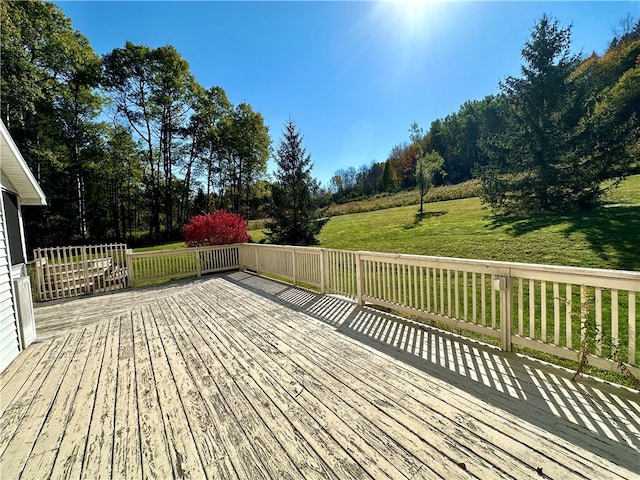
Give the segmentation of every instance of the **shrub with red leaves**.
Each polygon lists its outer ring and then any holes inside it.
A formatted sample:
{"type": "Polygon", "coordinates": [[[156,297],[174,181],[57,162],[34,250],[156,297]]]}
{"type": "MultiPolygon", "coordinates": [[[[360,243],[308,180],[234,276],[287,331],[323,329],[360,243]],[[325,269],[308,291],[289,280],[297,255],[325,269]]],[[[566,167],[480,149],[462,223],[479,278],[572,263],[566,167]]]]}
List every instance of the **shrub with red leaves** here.
{"type": "Polygon", "coordinates": [[[249,242],[250,238],[244,218],[240,215],[229,213],[223,210],[219,210],[210,214],[194,216],[188,224],[184,225],[184,233],[185,241],[189,247],[219,245],[249,242]]]}

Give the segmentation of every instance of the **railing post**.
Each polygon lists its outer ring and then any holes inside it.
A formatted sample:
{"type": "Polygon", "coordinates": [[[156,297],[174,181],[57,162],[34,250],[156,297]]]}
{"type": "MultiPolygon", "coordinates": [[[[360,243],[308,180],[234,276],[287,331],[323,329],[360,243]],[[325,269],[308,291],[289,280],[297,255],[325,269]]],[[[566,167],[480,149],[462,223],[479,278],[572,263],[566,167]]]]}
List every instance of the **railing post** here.
{"type": "Polygon", "coordinates": [[[355,252],[356,268],[356,283],[357,293],[356,291],[357,298],[357,302],[359,306],[364,306],[363,297],[363,282],[364,284],[363,272],[361,256],[360,252],[355,252]]]}
{"type": "Polygon", "coordinates": [[[296,255],[296,251],[295,247],[291,247],[292,257],[292,281],[294,286],[297,286],[297,266],[296,255]]]}
{"type": "Polygon", "coordinates": [[[246,265],[244,261],[245,257],[245,250],[247,246],[247,244],[243,243],[238,245],[238,268],[241,272],[245,270],[246,270],[246,265]]]}
{"type": "Polygon", "coordinates": [[[33,269],[35,277],[36,289],[38,293],[38,297],[41,302],[43,299],[42,288],[44,281],[44,269],[40,267],[42,267],[42,262],[39,255],[40,249],[34,249],[34,258],[33,269]],[[41,271],[42,273],[42,279],[41,276],[41,271]]]}
{"type": "Polygon", "coordinates": [[[202,271],[200,259],[200,247],[196,247],[194,250],[195,259],[196,263],[196,269],[197,277],[201,277],[201,271],[202,271]]]}
{"type": "Polygon", "coordinates": [[[499,291],[500,297],[500,331],[501,349],[504,351],[511,351],[512,349],[511,339],[512,319],[512,278],[508,275],[495,277],[493,280],[493,285],[494,290],[499,291]]]}
{"type": "Polygon", "coordinates": [[[259,252],[259,247],[257,246],[254,247],[255,251],[255,256],[256,270],[256,274],[259,275],[261,274],[260,270],[259,255],[258,250],[259,252]]]}
{"type": "Polygon", "coordinates": [[[320,286],[321,294],[325,295],[327,290],[326,273],[326,258],[325,249],[320,249],[320,286]]]}
{"type": "Polygon", "coordinates": [[[126,258],[126,263],[128,282],[128,286],[130,287],[134,287],[135,285],[132,256],[133,252],[133,250],[131,249],[127,249],[125,254],[126,258]]]}

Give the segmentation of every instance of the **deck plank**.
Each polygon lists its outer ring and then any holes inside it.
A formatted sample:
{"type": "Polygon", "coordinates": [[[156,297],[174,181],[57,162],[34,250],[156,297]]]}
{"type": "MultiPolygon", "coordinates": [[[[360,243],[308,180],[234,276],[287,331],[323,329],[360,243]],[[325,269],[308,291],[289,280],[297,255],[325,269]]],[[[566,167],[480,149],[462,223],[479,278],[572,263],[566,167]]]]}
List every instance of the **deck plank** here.
{"type": "MultiPolygon", "coordinates": [[[[524,466],[529,462],[529,470],[520,471],[525,478],[542,465],[547,465],[547,471],[557,469],[561,475],[573,474],[577,471],[588,471],[599,463],[598,457],[587,452],[575,453],[575,448],[567,442],[548,442],[544,432],[534,427],[532,432],[525,431],[526,436],[521,434],[514,435],[522,430],[522,422],[507,422],[503,420],[504,413],[481,401],[466,402],[464,409],[450,404],[453,391],[443,388],[433,392],[433,379],[424,375],[422,379],[412,374],[407,377],[405,364],[385,358],[372,364],[375,357],[364,357],[358,354],[358,349],[348,347],[344,350],[348,356],[349,369],[355,368],[353,382],[369,378],[370,385],[385,384],[384,392],[393,391],[386,386],[391,385],[398,389],[395,399],[389,399],[393,404],[402,401],[414,400],[407,405],[409,411],[425,410],[423,399],[437,402],[428,409],[430,420],[445,411],[459,433],[443,430],[440,435],[453,436],[464,444],[468,438],[485,439],[495,439],[491,457],[499,456],[504,444],[514,449],[506,459],[505,471],[513,473],[520,469],[512,470],[514,459],[524,466]],[[496,412],[495,418],[487,422],[486,415],[487,408],[496,412]],[[567,458],[568,468],[563,464],[557,465],[556,458],[567,458]],[[495,421],[504,426],[503,430],[496,432],[495,421]],[[421,386],[408,391],[406,387],[414,384],[421,386]],[[542,440],[544,448],[537,448],[542,440]],[[469,423],[469,415],[474,420],[469,423]]],[[[341,351],[333,349],[345,338],[337,339],[327,328],[313,328],[313,322],[301,323],[292,315],[280,315],[277,308],[261,301],[243,302],[243,308],[280,318],[289,328],[283,332],[283,338],[297,337],[301,343],[310,344],[317,343],[313,359],[324,356],[328,359],[339,358],[341,351]]],[[[613,471],[594,469],[593,475],[624,475],[624,470],[613,468],[613,471]]],[[[269,331],[263,329],[268,336],[278,329],[278,322],[269,322],[269,331]]],[[[469,451],[479,450],[474,444],[466,444],[469,451]]],[[[461,395],[465,399],[474,399],[466,395],[461,395]]],[[[212,298],[216,295],[209,295],[205,298],[212,298]]]]}
{"type": "MultiPolygon", "coordinates": [[[[263,362],[255,362],[245,356],[241,357],[233,354],[233,348],[229,349],[225,337],[218,329],[216,341],[210,341],[206,344],[218,358],[225,358],[225,366],[232,370],[237,383],[257,401],[253,404],[261,406],[257,412],[306,478],[333,478],[346,479],[367,477],[366,472],[346,454],[340,455],[339,446],[307,413],[273,378],[272,374],[263,362]]],[[[166,303],[167,309],[173,312],[178,319],[194,318],[193,311],[182,303],[172,299],[166,303]]],[[[202,322],[192,322],[197,333],[204,339],[211,339],[212,331],[206,327],[207,321],[202,322]]],[[[293,386],[288,384],[289,390],[293,386]]]]}
{"type": "Polygon", "coordinates": [[[0,454],[4,459],[2,469],[20,475],[32,451],[35,441],[40,433],[49,411],[55,401],[66,372],[74,357],[75,352],[85,332],[79,331],[69,335],[60,353],[55,360],[55,368],[61,371],[63,375],[47,375],[41,384],[35,384],[31,395],[26,395],[25,399],[28,403],[22,404],[20,409],[9,408],[2,417],[2,420],[7,419],[12,426],[8,428],[2,425],[2,443],[0,447],[0,454]]]}
{"type": "Polygon", "coordinates": [[[189,336],[180,329],[174,329],[173,333],[184,357],[191,378],[205,403],[209,416],[205,419],[215,432],[219,432],[219,445],[229,458],[234,470],[240,478],[268,478],[268,473],[237,421],[233,412],[232,407],[219,389],[218,382],[224,380],[224,368],[211,353],[207,351],[207,346],[195,336],[189,336]]]}
{"type": "Polygon", "coordinates": [[[6,410],[10,405],[13,410],[29,401],[35,393],[54,363],[57,357],[64,347],[66,339],[66,338],[59,338],[54,341],[32,345],[29,349],[28,360],[25,364],[25,369],[13,373],[11,369],[13,362],[10,366],[8,370],[2,373],[2,390],[0,396],[0,416],[3,416],[6,410]]]}
{"type": "MultiPolygon", "coordinates": [[[[52,479],[65,478],[78,478],[84,455],[89,431],[90,421],[96,401],[96,394],[98,390],[98,380],[103,364],[107,336],[109,331],[110,324],[107,320],[96,325],[96,329],[86,363],[70,413],[64,430],[64,434],[56,448],[54,461],[49,467],[52,479]]],[[[35,472],[31,477],[24,475],[28,478],[37,478],[35,472]]]]}
{"type": "MultiPolygon", "coordinates": [[[[168,321],[158,321],[157,325],[176,383],[190,428],[192,438],[197,439],[196,446],[207,478],[224,479],[237,479],[238,476],[231,461],[230,456],[224,448],[220,432],[216,425],[220,420],[215,418],[208,405],[203,393],[198,387],[186,362],[185,354],[176,340],[175,324],[170,325],[168,321]]],[[[165,313],[157,305],[152,305],[151,309],[155,317],[165,313]]]]}
{"type": "Polygon", "coordinates": [[[136,290],[53,304],[43,309],[48,332],[70,329],[69,333],[34,344],[0,375],[0,477],[5,478],[202,478],[229,479],[252,478],[592,478],[625,479],[640,476],[640,406],[636,396],[620,388],[588,381],[572,382],[565,373],[435,329],[366,308],[338,297],[323,296],[247,274],[235,273],[204,278],[174,286],[136,290]]]}
{"type": "Polygon", "coordinates": [[[84,403],[78,405],[79,400],[78,395],[94,341],[99,325],[95,325],[85,328],[83,337],[79,341],[67,370],[55,396],[55,400],[47,413],[46,417],[21,474],[25,478],[36,478],[39,472],[50,471],[58,453],[59,447],[72,415],[77,408],[86,408],[84,403]]]}
{"type": "Polygon", "coordinates": [[[111,472],[113,478],[143,478],[141,443],[141,436],[139,420],[140,412],[137,391],[138,376],[136,370],[134,346],[132,314],[121,317],[120,324],[117,362],[117,373],[113,430],[114,430],[112,453],[112,467],[111,472]]]}
{"type": "Polygon", "coordinates": [[[204,472],[188,420],[185,414],[185,407],[179,394],[175,376],[171,368],[163,342],[159,326],[167,323],[166,317],[157,310],[148,305],[140,309],[153,371],[153,377],[156,388],[165,431],[169,447],[170,460],[174,478],[203,478],[204,472]]]}
{"type": "Polygon", "coordinates": [[[237,382],[242,374],[231,370],[227,358],[217,357],[193,326],[199,324],[196,316],[191,322],[184,320],[180,323],[184,330],[182,340],[191,339],[194,346],[212,368],[212,378],[235,421],[237,439],[251,447],[242,459],[250,464],[242,466],[243,470],[256,469],[263,470],[263,474],[275,478],[299,478],[300,474],[295,466],[279,444],[273,440],[272,432],[268,430],[255,411],[256,406],[260,405],[260,399],[245,396],[245,392],[240,389],[237,382]]]}
{"type": "MultiPolygon", "coordinates": [[[[480,476],[504,474],[504,470],[478,456],[469,457],[466,450],[453,441],[459,432],[442,432],[433,427],[433,418],[424,419],[400,407],[386,396],[360,380],[352,371],[351,365],[352,351],[346,352],[334,345],[324,345],[328,357],[324,357],[320,352],[310,350],[309,345],[312,341],[310,336],[302,335],[298,344],[288,344],[286,338],[290,333],[285,331],[282,337],[278,336],[273,327],[268,332],[258,323],[252,323],[251,317],[246,317],[242,327],[251,328],[261,339],[252,338],[255,345],[274,346],[287,356],[290,364],[287,368],[298,372],[300,368],[314,376],[319,383],[326,386],[340,398],[348,401],[350,408],[369,419],[375,427],[390,435],[397,443],[432,469],[431,474],[451,478],[459,474],[459,464],[464,463],[466,469],[480,476]]],[[[292,327],[300,331],[304,327],[298,324],[292,327]]],[[[379,382],[373,384],[379,388],[379,382]]]]}
{"type": "Polygon", "coordinates": [[[12,401],[16,393],[24,384],[31,375],[34,370],[38,368],[39,363],[43,358],[48,350],[53,346],[50,343],[45,345],[38,342],[33,343],[22,352],[12,362],[2,373],[2,381],[0,384],[0,416],[6,405],[12,401]]]}
{"type": "Polygon", "coordinates": [[[133,350],[135,362],[137,413],[141,446],[142,470],[144,476],[150,478],[171,478],[173,474],[172,460],[169,450],[170,443],[165,431],[164,416],[159,399],[159,382],[155,377],[149,350],[149,341],[145,332],[142,313],[139,308],[133,308],[131,317],[133,332],[133,350]]]}
{"type": "MultiPolygon", "coordinates": [[[[117,385],[118,381],[118,357],[120,342],[120,333],[122,316],[111,318],[106,329],[106,336],[103,340],[105,345],[103,356],[100,363],[95,398],[95,402],[92,406],[92,414],[88,421],[88,431],[83,448],[83,457],[70,468],[68,478],[81,478],[94,479],[111,478],[114,446],[117,385]]],[[[65,463],[55,464],[52,478],[64,478],[66,468],[60,469],[65,463]]],[[[69,442],[73,442],[73,438],[69,438],[69,442]]]]}
{"type": "MultiPolygon", "coordinates": [[[[444,478],[466,477],[458,465],[463,462],[460,458],[455,459],[442,453],[454,451],[457,446],[452,442],[446,439],[438,450],[424,441],[430,434],[421,437],[415,434],[415,424],[410,428],[404,428],[399,424],[390,420],[389,416],[380,409],[380,405],[393,406],[383,399],[375,398],[369,401],[363,398],[362,386],[355,381],[346,385],[340,377],[332,376],[332,372],[348,366],[349,360],[345,359],[338,365],[330,365],[320,357],[307,350],[311,337],[303,336],[301,343],[292,348],[277,337],[268,333],[255,320],[257,313],[248,314],[243,310],[254,310],[268,316],[274,313],[267,305],[265,310],[251,301],[252,306],[235,313],[234,318],[229,320],[237,330],[233,332],[233,338],[238,339],[243,336],[248,340],[242,347],[251,351],[251,356],[257,358],[270,357],[269,352],[281,352],[275,359],[279,366],[288,373],[349,424],[356,426],[363,443],[370,445],[374,451],[381,448],[380,442],[390,445],[398,445],[393,449],[382,453],[396,460],[403,455],[407,458],[404,465],[397,465],[405,475],[412,476],[419,472],[444,478]],[[417,464],[413,460],[408,460],[415,455],[423,461],[417,464]],[[310,361],[306,357],[311,355],[315,358],[310,361]]],[[[212,299],[216,296],[206,296],[192,302],[206,305],[214,311],[221,307],[212,299]]],[[[339,359],[346,353],[326,345],[332,358],[339,359]]],[[[495,474],[495,470],[485,463],[483,472],[495,474]]],[[[303,325],[297,323],[292,329],[304,329],[303,325]]],[[[416,416],[412,421],[420,420],[416,416]]],[[[271,328],[275,325],[269,322],[271,328]]]]}
{"type": "MultiPolygon", "coordinates": [[[[384,476],[392,478],[412,477],[423,467],[401,446],[388,437],[387,433],[379,429],[366,417],[373,412],[365,411],[361,414],[332,392],[330,388],[322,383],[307,372],[300,368],[287,369],[287,365],[283,365],[277,349],[262,355],[253,343],[257,338],[248,339],[228,322],[223,321],[224,315],[238,318],[230,309],[220,309],[219,304],[207,303],[208,310],[212,310],[218,314],[211,319],[220,327],[216,331],[225,333],[227,337],[224,343],[243,342],[236,346],[232,355],[239,356],[242,351],[250,353],[249,357],[259,359],[259,363],[264,365],[275,364],[289,376],[290,380],[285,380],[282,386],[291,390],[305,410],[311,412],[317,422],[335,438],[375,479],[384,476]]],[[[204,299],[194,297],[193,301],[184,302],[195,306],[204,299]]]]}

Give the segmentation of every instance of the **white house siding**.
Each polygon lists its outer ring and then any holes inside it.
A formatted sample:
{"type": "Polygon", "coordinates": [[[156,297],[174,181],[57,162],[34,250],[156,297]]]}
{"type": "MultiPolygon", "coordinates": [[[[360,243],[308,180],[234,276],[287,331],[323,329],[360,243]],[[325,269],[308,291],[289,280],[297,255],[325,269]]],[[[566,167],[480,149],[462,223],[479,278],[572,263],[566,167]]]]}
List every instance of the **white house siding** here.
{"type": "Polygon", "coordinates": [[[6,237],[4,213],[1,196],[0,197],[0,372],[6,368],[18,354],[20,350],[20,345],[17,322],[11,284],[11,277],[7,238],[6,237]]]}

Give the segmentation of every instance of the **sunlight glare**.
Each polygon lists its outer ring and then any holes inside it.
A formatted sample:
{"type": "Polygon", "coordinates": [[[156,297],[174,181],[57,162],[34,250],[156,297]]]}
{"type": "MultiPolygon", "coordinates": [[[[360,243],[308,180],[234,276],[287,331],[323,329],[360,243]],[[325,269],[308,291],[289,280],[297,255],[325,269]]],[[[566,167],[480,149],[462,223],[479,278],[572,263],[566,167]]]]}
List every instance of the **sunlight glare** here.
{"type": "Polygon", "coordinates": [[[393,2],[395,5],[396,15],[405,30],[405,35],[414,36],[424,29],[428,27],[430,16],[434,11],[433,7],[436,2],[432,0],[396,0],[393,2]]]}

